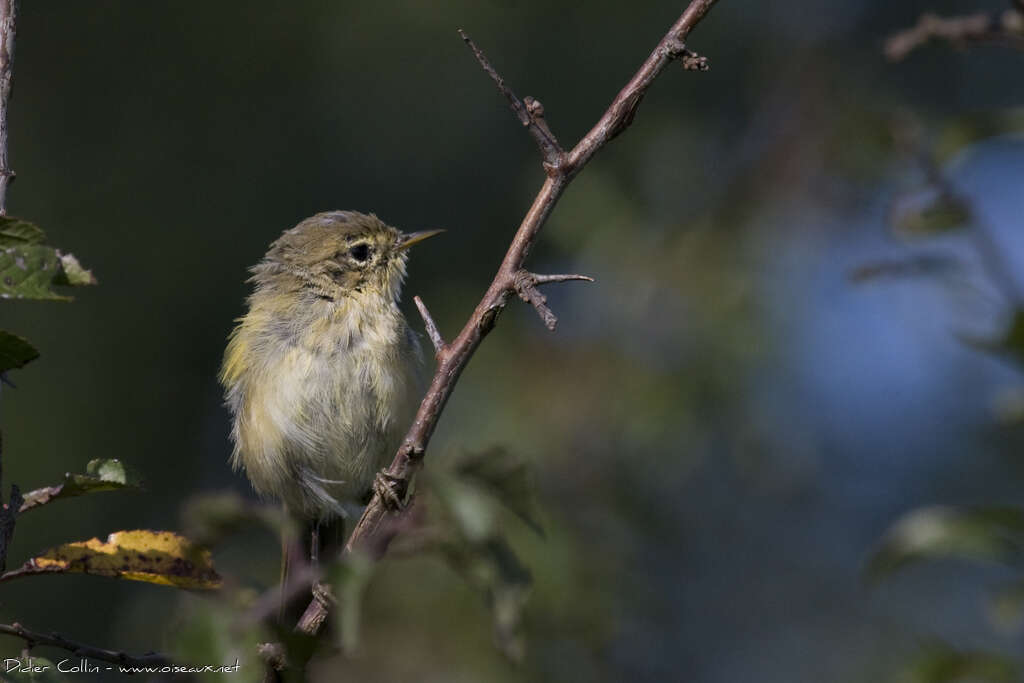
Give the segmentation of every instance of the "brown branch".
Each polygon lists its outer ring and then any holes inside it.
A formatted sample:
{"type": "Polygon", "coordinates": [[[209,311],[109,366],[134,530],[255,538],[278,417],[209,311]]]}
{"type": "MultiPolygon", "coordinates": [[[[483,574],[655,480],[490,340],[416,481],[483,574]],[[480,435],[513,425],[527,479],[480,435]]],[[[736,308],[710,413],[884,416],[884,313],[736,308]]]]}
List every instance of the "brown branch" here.
{"type": "Polygon", "coordinates": [[[486,73],[492,78],[500,92],[506,97],[513,111],[534,138],[544,158],[545,167],[555,168],[562,163],[564,152],[543,118],[544,110],[540,102],[529,96],[522,102],[506,84],[481,51],[461,28],[458,33],[473,52],[477,60],[486,73]]]}
{"type": "Polygon", "coordinates": [[[546,304],[547,298],[536,287],[541,284],[578,280],[592,282],[593,278],[581,275],[538,275],[522,269],[514,276],[514,290],[521,299],[531,304],[536,310],[544,323],[549,330],[554,331],[557,324],[557,318],[546,304]]]}
{"type": "Polygon", "coordinates": [[[7,212],[6,194],[8,186],[14,181],[15,174],[10,167],[8,155],[8,104],[11,92],[18,0],[0,0],[0,216],[5,216],[7,212]]]}
{"type": "MultiPolygon", "coordinates": [[[[437,354],[437,369],[412,425],[386,473],[398,500],[404,499],[443,409],[461,373],[511,296],[522,293],[523,266],[532,244],[568,184],[598,150],[629,126],[644,95],[654,80],[673,59],[690,56],[684,42],[692,29],[709,11],[717,0],[692,0],[683,13],[616,97],[594,127],[568,152],[562,152],[540,122],[540,109],[535,105],[532,116],[526,104],[519,101],[475,45],[460,31],[482,66],[508,100],[513,110],[537,142],[543,156],[547,177],[518,229],[490,286],[457,337],[437,354]]],[[[377,492],[372,498],[348,540],[345,551],[359,550],[376,559],[384,555],[390,541],[399,530],[402,514],[386,502],[387,497],[377,492]]],[[[314,599],[296,629],[308,633],[316,633],[326,611],[323,605],[314,599]]]]}
{"type": "Polygon", "coordinates": [[[924,13],[914,26],[890,36],[885,43],[884,54],[891,61],[899,61],[934,38],[947,42],[959,49],[964,49],[972,45],[989,44],[1024,50],[1024,11],[1020,8],[1010,8],[998,14],[981,13],[943,18],[932,13],[924,13]]]}
{"type": "Polygon", "coordinates": [[[70,640],[55,633],[47,634],[32,631],[16,623],[12,624],[0,624],[0,633],[21,638],[26,641],[28,648],[38,645],[52,646],[68,651],[79,657],[91,658],[126,666],[144,667],[149,666],[166,666],[171,664],[171,660],[165,655],[153,652],[138,656],[131,656],[124,652],[100,648],[70,640]]]}
{"type": "MultiPolygon", "coordinates": [[[[17,517],[23,503],[23,498],[17,485],[12,484],[10,497],[7,503],[0,506],[0,572],[6,571],[6,561],[14,531],[17,517]]],[[[0,435],[0,491],[2,491],[2,435],[0,435]]]]}
{"type": "Polygon", "coordinates": [[[414,300],[424,322],[426,331],[435,349],[435,354],[439,355],[444,352],[446,345],[436,324],[421,298],[415,295],[414,300]]]}

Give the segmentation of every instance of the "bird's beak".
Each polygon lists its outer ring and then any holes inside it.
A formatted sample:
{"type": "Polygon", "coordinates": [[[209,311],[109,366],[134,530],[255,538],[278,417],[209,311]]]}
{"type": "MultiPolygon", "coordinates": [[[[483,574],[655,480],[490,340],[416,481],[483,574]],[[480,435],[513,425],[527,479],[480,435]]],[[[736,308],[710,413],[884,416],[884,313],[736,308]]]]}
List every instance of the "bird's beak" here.
{"type": "Polygon", "coordinates": [[[397,245],[397,250],[404,250],[413,245],[444,232],[443,228],[432,230],[420,231],[408,234],[403,234],[399,239],[397,245]]]}

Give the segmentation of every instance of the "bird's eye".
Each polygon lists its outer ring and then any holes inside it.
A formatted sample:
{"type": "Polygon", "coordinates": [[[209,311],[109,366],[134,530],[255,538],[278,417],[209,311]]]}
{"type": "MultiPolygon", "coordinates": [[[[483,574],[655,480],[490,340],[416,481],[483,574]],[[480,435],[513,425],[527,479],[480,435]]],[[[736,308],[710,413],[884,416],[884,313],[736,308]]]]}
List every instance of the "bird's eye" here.
{"type": "Polygon", "coordinates": [[[349,254],[353,259],[359,262],[365,262],[369,257],[370,253],[370,249],[368,245],[364,243],[365,244],[357,244],[350,249],[349,254]]]}

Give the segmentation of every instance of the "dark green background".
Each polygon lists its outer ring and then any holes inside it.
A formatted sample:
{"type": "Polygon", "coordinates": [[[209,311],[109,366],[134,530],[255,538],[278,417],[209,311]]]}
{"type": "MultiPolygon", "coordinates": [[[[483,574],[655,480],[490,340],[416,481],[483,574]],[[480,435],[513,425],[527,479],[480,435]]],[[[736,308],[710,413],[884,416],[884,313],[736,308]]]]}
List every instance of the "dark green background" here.
{"type": "MultiPolygon", "coordinates": [[[[1017,431],[993,427],[987,407],[994,387],[1016,380],[954,342],[932,294],[890,283],[859,291],[846,281],[847,268],[888,253],[884,207],[906,176],[887,137],[890,116],[905,109],[936,125],[962,114],[1020,103],[1022,57],[993,49],[963,54],[935,46],[896,66],[882,60],[881,40],[928,8],[967,11],[973,3],[720,1],[689,42],[713,65],[707,74],[669,68],[646,97],[633,128],[602,152],[568,190],[530,258],[537,271],[589,273],[598,282],[552,288],[549,300],[562,321],[552,336],[527,306],[513,305],[469,366],[440,424],[426,464],[499,444],[535,462],[547,539],[511,529],[537,584],[526,616],[527,658],[514,667],[493,650],[484,601],[436,560],[388,563],[369,591],[362,656],[349,665],[352,680],[561,680],[816,681],[878,680],[894,673],[928,633],[974,645],[1006,642],[987,627],[977,590],[960,576],[933,572],[871,590],[859,580],[860,563],[890,521],[918,503],[1013,498],[1013,469],[1002,456],[1020,444],[1017,431]],[[847,382],[858,387],[849,403],[817,402],[814,387],[847,382]],[[887,369],[908,364],[935,381],[885,380],[887,369]],[[876,342],[907,326],[894,351],[876,342]],[[850,331],[818,338],[822,325],[850,331]],[[823,345],[843,351],[822,361],[823,345]]],[[[568,145],[585,133],[683,8],[671,2],[86,2],[22,2],[11,110],[12,214],[35,221],[94,272],[101,283],[69,304],[2,302],[2,326],[32,339],[43,355],[3,390],[4,480],[31,489],[99,457],[119,457],[145,473],[147,492],[103,494],[55,504],[19,522],[11,563],[57,543],[126,528],[180,528],[179,508],[192,494],[249,487],[228,468],[228,422],[215,377],[226,336],[243,309],[246,271],[280,232],[317,210],[367,210],[406,230],[446,227],[446,235],[415,249],[405,296],[422,295],[445,334],[453,335],[481,295],[543,177],[535,148],[455,33],[466,29],[520,95],[540,98],[555,133],[568,145]]],[[[77,576],[38,578],[0,587],[0,617],[101,645],[139,651],[168,646],[180,597],[171,589],[77,576]]],[[[227,548],[217,557],[223,570],[266,586],[276,579],[276,549],[270,536],[227,548]]],[[[1020,171],[1020,154],[1001,164],[1020,171]]]]}

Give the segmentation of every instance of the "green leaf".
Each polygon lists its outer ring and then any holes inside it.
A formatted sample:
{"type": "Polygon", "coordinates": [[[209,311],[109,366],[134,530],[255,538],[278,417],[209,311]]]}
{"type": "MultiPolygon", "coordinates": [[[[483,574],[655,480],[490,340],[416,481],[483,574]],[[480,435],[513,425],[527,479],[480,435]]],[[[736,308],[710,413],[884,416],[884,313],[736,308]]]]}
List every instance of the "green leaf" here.
{"type": "Polygon", "coordinates": [[[989,602],[989,612],[992,619],[995,624],[1007,631],[1017,632],[1024,623],[1024,579],[1017,579],[995,590],[989,602]]]}
{"type": "Polygon", "coordinates": [[[928,188],[900,198],[892,209],[890,219],[896,233],[905,238],[922,238],[966,227],[970,224],[972,219],[969,205],[958,197],[935,188],[928,188]]]}
{"type": "Polygon", "coordinates": [[[363,597],[374,571],[375,563],[363,553],[353,552],[345,555],[341,563],[332,568],[328,580],[339,601],[339,606],[334,615],[342,641],[341,645],[344,652],[350,654],[356,651],[359,642],[362,605],[363,597]]]}
{"type": "Polygon", "coordinates": [[[866,571],[869,578],[878,579],[912,563],[941,558],[956,558],[1002,562],[1016,558],[1024,546],[1024,511],[1015,507],[983,507],[964,509],[935,506],[915,510],[905,516],[889,529],[878,548],[869,560],[866,571]]]}
{"type": "Polygon", "coordinates": [[[65,473],[65,481],[59,485],[37,489],[24,494],[24,502],[20,509],[21,512],[61,499],[79,496],[94,492],[116,490],[126,488],[142,488],[143,482],[139,475],[125,466],[119,459],[96,459],[89,462],[86,467],[86,474],[65,473]]]}
{"type": "Polygon", "coordinates": [[[1010,360],[1024,366],[1024,310],[1018,309],[1013,312],[1008,324],[1001,335],[994,338],[983,338],[962,334],[958,335],[962,342],[977,349],[1005,357],[1010,360]]]}
{"type": "Polygon", "coordinates": [[[39,352],[26,340],[19,336],[0,330],[0,373],[12,369],[20,368],[39,357],[39,352]]]}
{"type": "Polygon", "coordinates": [[[284,511],[281,505],[260,504],[251,502],[232,492],[208,494],[194,497],[187,502],[182,513],[183,527],[189,537],[205,546],[213,546],[228,536],[254,524],[262,525],[281,537],[296,538],[299,534],[299,529],[294,519],[284,511]]]}
{"type": "Polygon", "coordinates": [[[61,270],[58,254],[54,248],[37,244],[24,244],[0,248],[0,298],[7,298],[67,301],[71,298],[55,293],[52,289],[55,279],[60,276],[61,270]]]}
{"type": "Polygon", "coordinates": [[[1024,107],[974,113],[951,120],[940,132],[934,147],[934,155],[940,163],[946,162],[966,147],[995,136],[1024,131],[1024,107]]]}
{"type": "Polygon", "coordinates": [[[927,647],[925,651],[904,674],[899,680],[908,683],[1013,683],[1017,680],[1018,664],[1010,658],[990,652],[957,650],[943,643],[933,643],[927,647]]]}
{"type": "Polygon", "coordinates": [[[530,571],[522,564],[502,533],[499,521],[500,502],[494,492],[496,488],[504,492],[521,491],[524,484],[521,467],[508,465],[504,455],[492,458],[487,464],[475,457],[461,463],[454,473],[436,475],[424,480],[435,501],[430,522],[420,533],[422,538],[416,539],[416,531],[406,535],[415,547],[418,539],[420,547],[438,551],[450,566],[483,595],[492,613],[495,642],[500,651],[513,661],[519,661],[523,655],[524,643],[520,629],[522,610],[531,588],[530,571]],[[502,477],[502,462],[506,463],[508,478],[502,477]]]}
{"type": "Polygon", "coordinates": [[[4,247],[0,245],[0,298],[70,301],[70,297],[59,294],[52,289],[56,285],[68,285],[75,286],[97,284],[91,272],[83,268],[74,256],[65,254],[50,246],[36,243],[22,243],[4,247]]]}
{"type": "Polygon", "coordinates": [[[172,532],[143,530],[131,530],[111,533],[105,542],[97,538],[60,545],[30,559],[20,568],[0,575],[0,582],[28,576],[57,573],[79,573],[153,583],[191,590],[206,590],[220,588],[221,579],[214,569],[210,553],[184,537],[172,532]]]}
{"type": "Polygon", "coordinates": [[[522,459],[510,456],[503,448],[495,448],[488,451],[463,457],[456,465],[455,472],[464,482],[474,485],[490,494],[521,519],[540,536],[545,535],[537,517],[531,468],[529,463],[522,459]]]}
{"type": "Polygon", "coordinates": [[[530,592],[532,581],[531,574],[504,539],[493,538],[483,543],[450,542],[441,545],[441,550],[449,565],[469,583],[482,593],[492,613],[495,644],[504,655],[513,661],[521,661],[526,646],[521,631],[522,611],[530,592]]]}
{"type": "Polygon", "coordinates": [[[0,247],[4,247],[22,244],[39,244],[46,241],[46,235],[39,227],[27,221],[13,217],[0,217],[0,247]]]}
{"type": "MultiPolygon", "coordinates": [[[[201,674],[193,680],[204,682],[234,680],[256,680],[259,672],[264,671],[264,664],[259,654],[259,644],[272,640],[281,641],[265,629],[263,624],[244,621],[238,617],[245,610],[234,600],[226,599],[234,596],[227,590],[214,597],[206,596],[200,600],[178,600],[176,613],[170,618],[164,617],[165,621],[174,626],[167,629],[167,636],[174,660],[178,662],[230,667],[226,673],[241,673],[241,677],[212,673],[201,674]],[[233,669],[237,661],[239,668],[233,669]]],[[[190,680],[188,676],[168,677],[168,680],[190,680]]],[[[86,679],[78,677],[80,683],[86,679]]]]}

